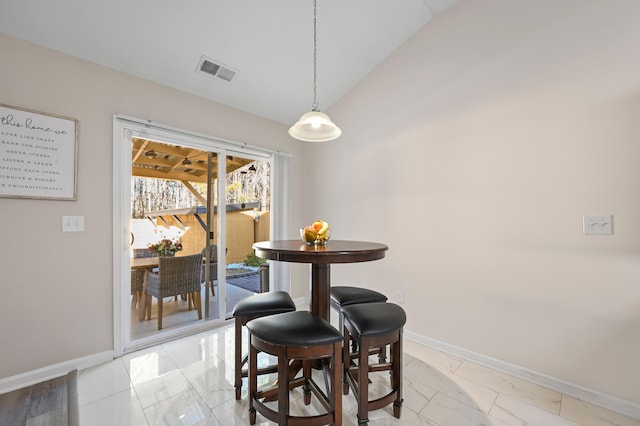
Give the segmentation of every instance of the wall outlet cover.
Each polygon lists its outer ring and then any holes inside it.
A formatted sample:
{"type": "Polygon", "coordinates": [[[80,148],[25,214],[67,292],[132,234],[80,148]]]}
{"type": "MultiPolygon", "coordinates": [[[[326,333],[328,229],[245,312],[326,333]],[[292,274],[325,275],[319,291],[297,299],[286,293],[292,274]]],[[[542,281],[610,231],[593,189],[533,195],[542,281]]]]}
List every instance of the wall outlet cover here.
{"type": "Polygon", "coordinates": [[[604,216],[583,216],[583,235],[613,235],[612,219],[612,215],[606,215],[604,216]]]}

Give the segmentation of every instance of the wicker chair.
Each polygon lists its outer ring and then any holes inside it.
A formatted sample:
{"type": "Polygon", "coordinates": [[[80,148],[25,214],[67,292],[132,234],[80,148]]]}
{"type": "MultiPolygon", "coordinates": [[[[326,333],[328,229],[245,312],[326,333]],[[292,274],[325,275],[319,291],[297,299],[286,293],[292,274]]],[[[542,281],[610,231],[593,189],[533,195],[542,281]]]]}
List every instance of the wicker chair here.
{"type": "Polygon", "coordinates": [[[163,298],[187,294],[190,300],[189,307],[191,311],[191,300],[195,305],[198,312],[198,318],[202,319],[201,301],[200,297],[201,281],[202,254],[196,254],[194,255],[175,257],[160,257],[158,272],[147,271],[147,301],[146,306],[149,311],[151,308],[151,296],[155,296],[158,300],[158,330],[162,329],[163,298]]]}
{"type": "Polygon", "coordinates": [[[132,308],[136,308],[142,295],[143,286],[145,270],[143,269],[131,269],[131,293],[132,297],[131,304],[132,308]]]}
{"type": "MultiPolygon", "coordinates": [[[[218,271],[218,262],[217,245],[213,244],[209,246],[210,253],[210,257],[209,268],[210,266],[209,275],[210,295],[213,296],[215,295],[214,281],[218,280],[217,279],[218,271]]],[[[206,263],[202,263],[202,279],[204,282],[206,267],[206,263]]],[[[202,251],[203,260],[207,261],[206,260],[206,246],[202,251]]]]}
{"type": "MultiPolygon", "coordinates": [[[[142,296],[145,269],[131,269],[131,292],[132,298],[131,305],[132,303],[132,308],[136,308],[142,296]]],[[[133,249],[133,254],[134,258],[141,258],[152,257],[152,253],[147,249],[133,249]]]]}

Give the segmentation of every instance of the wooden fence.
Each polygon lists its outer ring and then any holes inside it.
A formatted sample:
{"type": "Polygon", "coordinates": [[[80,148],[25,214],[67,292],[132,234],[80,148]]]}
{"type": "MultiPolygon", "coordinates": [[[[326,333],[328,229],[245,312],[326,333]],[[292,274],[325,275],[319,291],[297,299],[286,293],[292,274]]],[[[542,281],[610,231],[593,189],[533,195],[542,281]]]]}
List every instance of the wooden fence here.
{"type": "MultiPolygon", "coordinates": [[[[245,211],[228,211],[226,215],[227,254],[225,264],[240,263],[244,261],[248,255],[253,253],[252,245],[258,241],[269,240],[270,230],[270,212],[261,212],[259,219],[254,219],[252,210],[245,211]]],[[[206,244],[206,232],[194,214],[179,214],[174,216],[170,215],[162,216],[162,219],[154,218],[155,226],[169,228],[174,226],[187,231],[182,235],[183,251],[178,255],[187,255],[201,252],[206,244]]],[[[214,217],[214,229],[217,229],[217,216],[214,217]]],[[[214,242],[218,244],[218,236],[214,234],[214,242]]]]}

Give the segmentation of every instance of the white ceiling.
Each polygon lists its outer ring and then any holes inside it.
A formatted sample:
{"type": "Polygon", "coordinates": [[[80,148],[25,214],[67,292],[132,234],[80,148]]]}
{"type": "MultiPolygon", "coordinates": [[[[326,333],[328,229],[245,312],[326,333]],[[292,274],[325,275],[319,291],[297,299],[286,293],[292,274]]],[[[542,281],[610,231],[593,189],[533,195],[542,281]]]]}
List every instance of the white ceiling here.
{"type": "MultiPolygon", "coordinates": [[[[313,0],[192,0],[185,2],[162,0],[21,0],[3,2],[0,14],[0,31],[7,34],[155,82],[190,93],[285,124],[293,124],[301,114],[310,110],[313,100],[313,0]],[[230,83],[196,72],[203,55],[238,71],[230,83]]],[[[317,18],[317,95],[320,110],[327,110],[407,39],[438,14],[462,0],[319,0],[317,18]]],[[[41,70],[46,73],[47,67],[44,63],[41,70]]]]}

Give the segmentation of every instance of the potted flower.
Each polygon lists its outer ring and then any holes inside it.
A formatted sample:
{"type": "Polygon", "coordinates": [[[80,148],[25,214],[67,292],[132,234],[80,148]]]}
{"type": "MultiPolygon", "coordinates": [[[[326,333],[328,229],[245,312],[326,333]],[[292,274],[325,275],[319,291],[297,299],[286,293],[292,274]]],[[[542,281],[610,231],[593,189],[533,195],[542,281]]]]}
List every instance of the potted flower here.
{"type": "Polygon", "coordinates": [[[180,238],[173,240],[166,238],[164,238],[157,243],[148,245],[148,250],[155,254],[159,256],[174,256],[177,251],[181,251],[183,249],[182,242],[180,238]]]}

